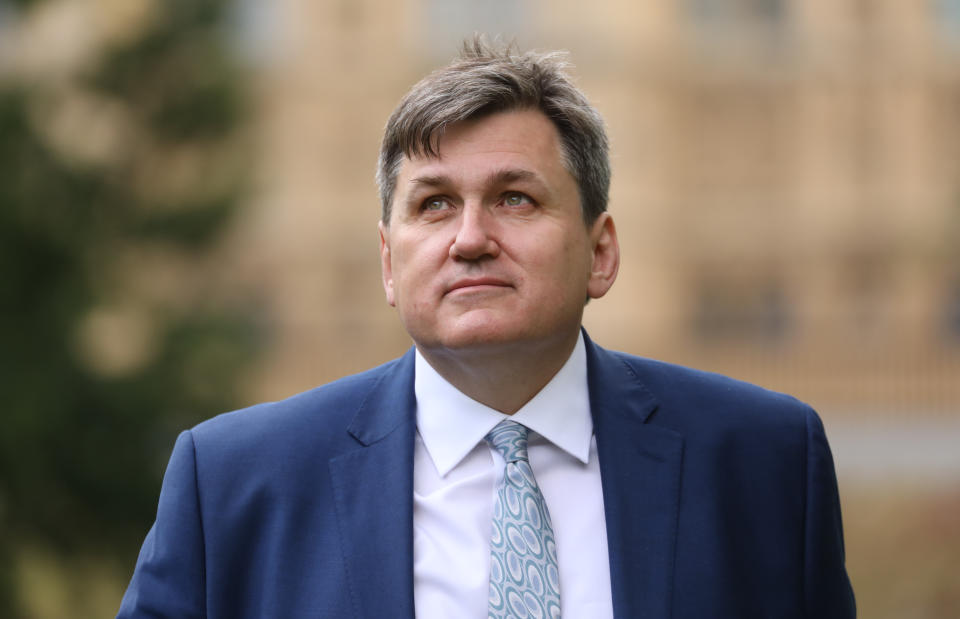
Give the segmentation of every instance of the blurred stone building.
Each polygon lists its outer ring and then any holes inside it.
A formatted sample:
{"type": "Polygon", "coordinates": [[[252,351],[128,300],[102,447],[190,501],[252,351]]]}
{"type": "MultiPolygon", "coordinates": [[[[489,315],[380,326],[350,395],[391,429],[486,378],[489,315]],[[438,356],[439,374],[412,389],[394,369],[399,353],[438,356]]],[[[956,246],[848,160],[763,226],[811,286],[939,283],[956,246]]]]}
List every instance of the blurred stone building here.
{"type": "Polygon", "coordinates": [[[413,82],[454,55],[459,39],[477,30],[517,39],[521,47],[570,49],[578,80],[609,123],[614,171],[611,206],[623,246],[622,272],[613,292],[587,309],[586,325],[596,340],[610,347],[712,369],[797,394],[826,411],[948,412],[960,410],[960,0],[689,0],[656,3],[432,0],[391,2],[286,0],[269,9],[249,0],[245,24],[260,73],[262,110],[260,190],[236,239],[235,273],[269,288],[277,342],[251,397],[279,397],[391,358],[410,344],[380,291],[376,228],[378,209],[373,173],[381,128],[394,105],[413,82]]]}

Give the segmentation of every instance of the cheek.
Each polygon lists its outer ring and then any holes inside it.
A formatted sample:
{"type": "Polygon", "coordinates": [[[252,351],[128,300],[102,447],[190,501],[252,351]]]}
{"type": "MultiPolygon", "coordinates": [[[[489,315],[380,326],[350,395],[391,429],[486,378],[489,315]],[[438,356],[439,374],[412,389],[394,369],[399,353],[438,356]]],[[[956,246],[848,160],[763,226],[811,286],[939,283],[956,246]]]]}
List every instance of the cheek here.
{"type": "Polygon", "coordinates": [[[547,264],[544,268],[551,273],[556,292],[560,296],[567,300],[574,298],[578,304],[587,295],[587,285],[592,265],[583,248],[567,244],[560,251],[552,255],[552,260],[547,257],[547,264]]]}
{"type": "Polygon", "coordinates": [[[435,258],[436,250],[426,242],[420,243],[410,242],[401,247],[395,248],[392,258],[394,287],[398,302],[405,298],[408,304],[422,304],[422,298],[429,293],[437,280],[442,261],[435,258]]]}

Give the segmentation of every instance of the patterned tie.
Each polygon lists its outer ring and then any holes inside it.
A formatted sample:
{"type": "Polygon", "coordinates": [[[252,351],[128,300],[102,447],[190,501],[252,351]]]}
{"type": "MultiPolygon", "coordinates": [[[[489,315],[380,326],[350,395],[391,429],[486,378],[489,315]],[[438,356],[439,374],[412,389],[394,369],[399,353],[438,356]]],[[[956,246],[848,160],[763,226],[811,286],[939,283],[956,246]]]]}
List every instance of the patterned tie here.
{"type": "Polygon", "coordinates": [[[559,578],[555,540],[550,517],[544,498],[535,480],[527,455],[527,427],[505,419],[484,437],[491,446],[502,454],[506,463],[503,479],[498,489],[493,513],[488,617],[499,619],[519,617],[560,618],[559,578]]]}

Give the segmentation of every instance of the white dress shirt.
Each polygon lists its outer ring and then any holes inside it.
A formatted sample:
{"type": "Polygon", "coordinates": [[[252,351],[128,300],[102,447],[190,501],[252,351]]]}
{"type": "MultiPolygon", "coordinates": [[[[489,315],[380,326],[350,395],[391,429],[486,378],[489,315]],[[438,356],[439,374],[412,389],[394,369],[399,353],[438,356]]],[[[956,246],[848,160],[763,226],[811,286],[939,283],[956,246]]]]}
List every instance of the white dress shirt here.
{"type": "MultiPolygon", "coordinates": [[[[430,619],[487,618],[491,522],[495,491],[505,467],[502,456],[488,446],[483,438],[497,423],[509,417],[467,397],[439,375],[417,351],[415,377],[418,434],[414,453],[414,594],[417,617],[430,619]]],[[[581,335],[570,358],[552,380],[527,404],[510,417],[529,428],[529,460],[550,512],[557,545],[562,617],[566,619],[603,619],[613,617],[607,542],[599,467],[589,404],[585,346],[581,335]]]]}

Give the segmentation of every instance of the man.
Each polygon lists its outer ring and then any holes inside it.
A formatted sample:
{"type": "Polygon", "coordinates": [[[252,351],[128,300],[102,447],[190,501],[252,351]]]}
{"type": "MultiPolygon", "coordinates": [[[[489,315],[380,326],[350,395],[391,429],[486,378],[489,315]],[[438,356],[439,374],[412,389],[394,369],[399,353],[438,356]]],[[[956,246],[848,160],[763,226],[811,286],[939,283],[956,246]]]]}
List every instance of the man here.
{"type": "Polygon", "coordinates": [[[468,617],[832,618],[855,616],[853,595],[846,575],[836,479],[822,425],[813,410],[794,399],[722,377],[605,350],[592,343],[580,327],[585,300],[604,296],[616,278],[620,257],[615,227],[606,207],[609,172],[607,142],[600,117],[568,79],[558,56],[493,49],[475,39],[458,61],[417,83],[388,121],[377,172],[384,212],[379,227],[384,289],[416,347],[399,360],[288,399],[217,417],[179,436],[166,474],[156,517],[120,611],[120,617],[468,617]]]}

